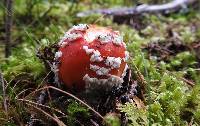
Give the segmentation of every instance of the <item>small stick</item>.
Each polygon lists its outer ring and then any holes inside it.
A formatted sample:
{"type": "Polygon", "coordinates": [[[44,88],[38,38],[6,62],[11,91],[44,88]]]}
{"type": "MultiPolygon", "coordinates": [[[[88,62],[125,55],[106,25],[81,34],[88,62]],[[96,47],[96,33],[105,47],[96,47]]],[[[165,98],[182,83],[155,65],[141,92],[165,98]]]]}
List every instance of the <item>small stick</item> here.
{"type": "Polygon", "coordinates": [[[98,124],[92,119],[90,119],[90,122],[95,126],[99,126],[99,124],[98,124]]]}
{"type": "Polygon", "coordinates": [[[191,81],[186,79],[187,78],[181,77],[182,80],[189,85],[193,87],[194,86],[196,85],[191,81]]]}
{"type": "Polygon", "coordinates": [[[174,76],[178,79],[181,80],[187,84],[193,87],[194,85],[195,87],[195,83],[183,77],[177,77],[174,73],[170,72],[167,73],[174,75],[172,76],[174,76]]]}

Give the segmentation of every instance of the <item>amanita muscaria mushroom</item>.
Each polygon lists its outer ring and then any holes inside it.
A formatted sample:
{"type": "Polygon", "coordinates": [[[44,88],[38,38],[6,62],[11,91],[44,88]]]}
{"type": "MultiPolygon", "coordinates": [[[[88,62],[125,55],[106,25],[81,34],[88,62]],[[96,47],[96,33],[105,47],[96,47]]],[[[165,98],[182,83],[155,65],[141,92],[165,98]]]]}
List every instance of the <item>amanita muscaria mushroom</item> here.
{"type": "Polygon", "coordinates": [[[74,26],[69,30],[65,34],[59,43],[60,47],[58,51],[55,55],[55,59],[60,62],[56,66],[54,63],[54,70],[57,74],[60,81],[64,83],[69,89],[75,88],[79,90],[86,90],[98,88],[102,88],[106,91],[110,89],[114,86],[120,86],[123,82],[123,77],[125,76],[125,72],[127,68],[127,64],[126,62],[128,58],[128,53],[126,50],[126,46],[123,41],[123,37],[120,35],[118,31],[113,31],[111,28],[101,27],[94,25],[79,24],[79,25],[74,26]]]}

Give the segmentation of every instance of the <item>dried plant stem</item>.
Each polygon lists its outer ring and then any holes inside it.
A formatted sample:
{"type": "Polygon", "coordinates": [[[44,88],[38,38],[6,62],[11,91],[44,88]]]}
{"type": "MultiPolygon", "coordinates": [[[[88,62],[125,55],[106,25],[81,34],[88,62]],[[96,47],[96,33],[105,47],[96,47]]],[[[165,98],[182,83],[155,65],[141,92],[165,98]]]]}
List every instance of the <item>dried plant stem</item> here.
{"type": "Polygon", "coordinates": [[[28,103],[29,104],[33,104],[37,106],[39,106],[50,109],[63,115],[64,116],[66,116],[66,114],[59,110],[46,105],[40,104],[29,100],[23,99],[16,99],[19,101],[26,102],[26,105],[28,103]]]}
{"type": "Polygon", "coordinates": [[[23,90],[15,96],[15,100],[16,99],[27,91],[30,90],[34,90],[34,88],[28,88],[23,90]]]}
{"type": "MultiPolygon", "coordinates": [[[[132,63],[134,68],[136,72],[135,74],[136,74],[137,79],[139,83],[139,87],[140,86],[142,90],[142,96],[143,94],[144,93],[148,92],[147,91],[147,82],[142,74],[137,67],[133,61],[132,63]]],[[[144,97],[141,99],[145,102],[146,102],[144,96],[141,97],[144,97]]]]}
{"type": "Polygon", "coordinates": [[[74,95],[70,93],[57,88],[52,86],[49,86],[46,88],[50,88],[56,90],[65,94],[73,98],[78,101],[92,111],[97,115],[103,120],[104,120],[103,116],[101,115],[91,107],[80,99],[75,96],[74,95]]]}
{"type": "MultiPolygon", "coordinates": [[[[43,105],[45,101],[45,98],[46,92],[47,91],[43,90],[39,93],[41,93],[38,99],[36,104],[39,105],[43,105]]],[[[29,119],[28,125],[30,126],[34,126],[34,123],[36,114],[31,114],[30,121],[29,119]]],[[[28,99],[27,101],[29,101],[28,99]]]]}
{"type": "Polygon", "coordinates": [[[62,121],[57,118],[54,117],[45,111],[31,104],[26,103],[28,104],[27,105],[31,106],[36,109],[38,110],[53,120],[59,125],[57,126],[66,126],[62,121]]]}
{"type": "Polygon", "coordinates": [[[36,93],[36,92],[47,89],[53,89],[58,91],[71,97],[78,101],[89,109],[93,112],[103,120],[104,120],[103,116],[101,115],[91,107],[80,99],[75,96],[72,94],[68,92],[62,90],[58,88],[51,86],[45,86],[45,87],[38,89],[37,90],[32,92],[32,93],[29,94],[29,96],[36,93]]]}
{"type": "Polygon", "coordinates": [[[0,85],[2,86],[3,98],[4,107],[6,114],[8,111],[8,109],[6,95],[6,90],[4,81],[3,76],[1,70],[0,71],[0,85]]]}

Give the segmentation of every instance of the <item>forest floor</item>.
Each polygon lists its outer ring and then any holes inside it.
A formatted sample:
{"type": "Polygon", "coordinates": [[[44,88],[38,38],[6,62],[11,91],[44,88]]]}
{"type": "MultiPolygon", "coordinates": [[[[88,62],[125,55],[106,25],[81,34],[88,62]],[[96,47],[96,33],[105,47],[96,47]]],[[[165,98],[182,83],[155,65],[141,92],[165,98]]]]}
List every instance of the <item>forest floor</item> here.
{"type": "MultiPolygon", "coordinates": [[[[35,116],[36,122],[42,125],[95,125],[95,124],[116,126],[120,125],[119,113],[109,113],[102,115],[104,121],[92,111],[87,105],[81,104],[79,100],[69,97],[69,95],[60,95],[60,91],[53,92],[55,96],[43,105],[39,104],[38,100],[41,95],[42,88],[46,87],[47,81],[49,78],[50,70],[45,67],[45,63],[37,57],[38,50],[42,50],[49,47],[58,42],[61,36],[71,27],[76,24],[84,23],[89,24],[96,24],[101,26],[110,27],[119,31],[124,36],[124,40],[130,53],[130,58],[128,63],[132,72],[131,80],[138,83],[141,86],[145,86],[146,91],[143,91],[143,99],[134,98],[134,103],[128,103],[124,105],[119,105],[118,110],[125,113],[128,119],[128,125],[146,125],[150,124],[156,126],[163,125],[181,125],[196,126],[200,125],[200,30],[200,10],[189,7],[187,11],[181,11],[165,15],[159,14],[145,14],[133,16],[128,16],[122,20],[113,20],[112,16],[105,16],[96,14],[85,17],[77,17],[76,13],[84,11],[99,8],[104,8],[130,5],[122,0],[114,1],[92,1],[72,2],[74,1],[62,2],[40,1],[34,2],[30,0],[16,0],[14,4],[14,17],[12,31],[12,43],[14,48],[12,48],[12,55],[8,58],[4,58],[3,48],[0,44],[0,66],[3,74],[6,91],[1,90],[1,94],[6,94],[0,96],[0,125],[24,125],[31,122],[30,116],[35,116]],[[85,5],[91,5],[90,7],[85,5]]],[[[0,14],[3,18],[4,7],[0,14]]],[[[0,19],[1,25],[4,19],[0,19]]],[[[50,91],[55,90],[49,88],[50,91]]]]}

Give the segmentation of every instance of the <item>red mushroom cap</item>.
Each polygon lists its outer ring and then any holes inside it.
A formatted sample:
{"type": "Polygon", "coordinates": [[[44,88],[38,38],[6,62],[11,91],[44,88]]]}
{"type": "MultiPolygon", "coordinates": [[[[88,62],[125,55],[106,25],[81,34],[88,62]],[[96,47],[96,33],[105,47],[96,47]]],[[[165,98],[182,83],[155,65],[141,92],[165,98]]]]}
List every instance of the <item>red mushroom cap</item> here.
{"type": "Polygon", "coordinates": [[[68,88],[75,88],[79,90],[102,87],[106,87],[105,90],[109,90],[111,87],[120,85],[123,81],[124,72],[127,67],[126,59],[127,61],[127,53],[126,49],[124,41],[123,43],[123,38],[119,34],[119,32],[114,31],[111,29],[105,27],[101,27],[94,25],[78,24],[80,25],[74,26],[68,31],[62,39],[59,44],[60,46],[59,50],[55,55],[55,59],[59,61],[59,65],[57,67],[59,80],[63,82],[68,88]]]}

